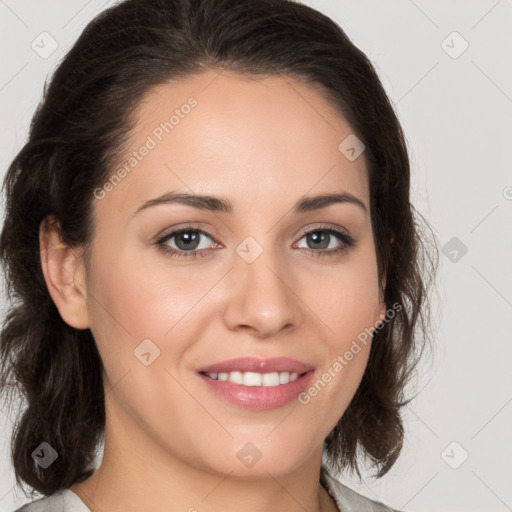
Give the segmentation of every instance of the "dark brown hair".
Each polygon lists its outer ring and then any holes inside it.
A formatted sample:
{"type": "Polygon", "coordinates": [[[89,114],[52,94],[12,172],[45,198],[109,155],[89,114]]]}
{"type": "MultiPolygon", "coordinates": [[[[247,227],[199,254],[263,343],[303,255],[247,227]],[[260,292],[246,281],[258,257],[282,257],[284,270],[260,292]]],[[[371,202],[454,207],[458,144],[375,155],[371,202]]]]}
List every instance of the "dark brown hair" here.
{"type": "Polygon", "coordinates": [[[359,472],[360,453],[382,477],[396,461],[402,446],[404,429],[399,409],[406,403],[404,390],[429,339],[429,288],[437,266],[437,249],[428,253],[420,225],[429,226],[409,202],[410,170],[405,138],[393,107],[369,59],[350,40],[337,24],[312,8],[290,0],[126,0],[106,10],[89,23],[52,76],[31,123],[28,141],[10,164],[5,177],[6,214],[0,241],[0,257],[5,269],[7,293],[12,302],[2,327],[0,346],[1,365],[0,391],[7,398],[17,391],[27,405],[20,410],[12,438],[12,457],[18,485],[24,482],[46,496],[89,476],[105,426],[102,363],[90,329],[76,330],[63,321],[50,296],[41,270],[38,233],[41,221],[52,212],[59,221],[63,241],[73,247],[86,248],[94,233],[92,210],[94,189],[106,182],[123,150],[136,121],[134,113],[142,98],[154,86],[212,69],[232,71],[249,76],[288,76],[320,88],[366,146],[364,154],[369,180],[371,216],[380,278],[386,273],[384,296],[388,308],[397,303],[402,309],[374,333],[369,361],[360,385],[347,410],[324,443],[327,456],[334,467],[359,472]],[[56,461],[43,471],[30,455],[45,440],[59,453],[56,461]]]}

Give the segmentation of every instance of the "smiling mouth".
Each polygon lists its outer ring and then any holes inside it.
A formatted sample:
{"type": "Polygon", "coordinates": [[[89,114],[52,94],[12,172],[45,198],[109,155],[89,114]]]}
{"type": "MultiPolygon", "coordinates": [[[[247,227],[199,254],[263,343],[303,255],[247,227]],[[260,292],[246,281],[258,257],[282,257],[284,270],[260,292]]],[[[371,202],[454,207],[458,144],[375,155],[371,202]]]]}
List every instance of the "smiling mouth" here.
{"type": "Polygon", "coordinates": [[[243,385],[249,387],[275,387],[287,384],[296,380],[309,372],[300,373],[292,372],[274,372],[266,373],[250,372],[233,371],[229,372],[199,372],[212,380],[223,381],[227,381],[236,384],[243,385]]]}
{"type": "Polygon", "coordinates": [[[196,373],[207,387],[211,391],[223,400],[240,407],[247,408],[259,411],[275,409],[294,402],[299,394],[304,391],[311,382],[315,374],[315,367],[311,364],[293,358],[285,357],[266,358],[249,356],[220,361],[196,369],[196,373]]]}
{"type": "Polygon", "coordinates": [[[306,364],[286,364],[293,371],[281,371],[284,369],[275,366],[286,366],[275,361],[262,366],[271,366],[266,371],[260,367],[257,372],[254,364],[237,364],[225,363],[217,365],[217,368],[203,368],[196,373],[210,390],[225,401],[240,407],[259,411],[275,409],[295,401],[300,393],[304,391],[314,378],[315,370],[306,364]],[[231,370],[229,366],[238,366],[237,370],[231,370]],[[251,368],[246,370],[243,366],[251,368]]]}

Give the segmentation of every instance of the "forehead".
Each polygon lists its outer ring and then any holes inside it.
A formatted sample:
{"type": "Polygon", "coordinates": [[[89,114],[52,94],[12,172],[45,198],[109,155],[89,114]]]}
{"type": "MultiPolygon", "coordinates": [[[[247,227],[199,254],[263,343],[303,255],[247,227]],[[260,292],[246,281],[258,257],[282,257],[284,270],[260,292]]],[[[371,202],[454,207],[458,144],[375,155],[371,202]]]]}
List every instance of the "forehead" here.
{"type": "Polygon", "coordinates": [[[308,193],[322,193],[342,190],[357,196],[369,207],[366,170],[363,156],[352,161],[346,158],[338,147],[352,132],[351,127],[341,114],[311,86],[284,75],[257,77],[240,76],[234,73],[211,70],[181,81],[158,85],[148,92],[138,106],[136,114],[137,121],[129,140],[129,149],[111,172],[124,167],[123,177],[105,197],[113,208],[133,208],[133,203],[170,190],[216,194],[231,197],[234,206],[248,205],[255,201],[261,206],[274,205],[277,197],[287,204],[308,193]]]}

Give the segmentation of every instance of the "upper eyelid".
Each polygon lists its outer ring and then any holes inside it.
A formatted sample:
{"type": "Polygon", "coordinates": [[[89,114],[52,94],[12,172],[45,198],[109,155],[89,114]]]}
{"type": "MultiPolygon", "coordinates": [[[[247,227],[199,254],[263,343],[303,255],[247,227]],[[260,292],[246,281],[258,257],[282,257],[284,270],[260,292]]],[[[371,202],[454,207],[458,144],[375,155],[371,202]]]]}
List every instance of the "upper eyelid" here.
{"type": "Polygon", "coordinates": [[[192,231],[196,231],[212,239],[212,240],[216,241],[214,235],[213,235],[202,229],[194,227],[181,227],[170,231],[166,234],[159,236],[156,242],[159,243],[168,240],[177,235],[183,232],[192,231]]]}

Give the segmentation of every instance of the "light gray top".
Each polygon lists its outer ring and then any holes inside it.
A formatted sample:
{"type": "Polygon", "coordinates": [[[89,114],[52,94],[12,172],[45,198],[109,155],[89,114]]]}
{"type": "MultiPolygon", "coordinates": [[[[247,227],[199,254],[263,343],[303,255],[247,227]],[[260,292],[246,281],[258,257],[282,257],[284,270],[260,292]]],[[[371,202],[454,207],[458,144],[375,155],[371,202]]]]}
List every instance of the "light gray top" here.
{"type": "Polygon", "coordinates": [[[83,502],[78,495],[69,489],[64,489],[49,496],[40,498],[19,508],[15,512],[90,512],[90,510],[83,502]]]}
{"type": "MultiPolygon", "coordinates": [[[[401,512],[387,506],[382,503],[372,500],[360,494],[346,486],[333,477],[323,466],[322,468],[321,481],[329,493],[336,503],[340,512],[401,512]]],[[[83,502],[78,495],[69,489],[65,489],[46,497],[40,498],[19,508],[15,512],[90,512],[90,510],[83,502]]]]}
{"type": "Polygon", "coordinates": [[[330,473],[324,466],[322,466],[321,477],[321,481],[324,486],[336,503],[340,512],[401,512],[388,506],[380,502],[372,500],[356,492],[343,484],[333,476],[330,473]]]}

